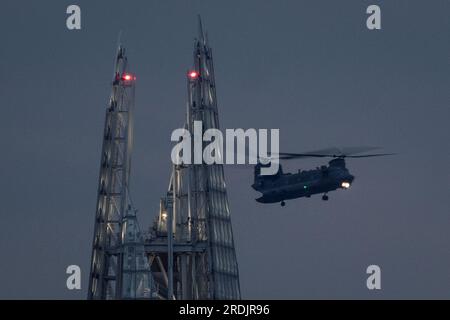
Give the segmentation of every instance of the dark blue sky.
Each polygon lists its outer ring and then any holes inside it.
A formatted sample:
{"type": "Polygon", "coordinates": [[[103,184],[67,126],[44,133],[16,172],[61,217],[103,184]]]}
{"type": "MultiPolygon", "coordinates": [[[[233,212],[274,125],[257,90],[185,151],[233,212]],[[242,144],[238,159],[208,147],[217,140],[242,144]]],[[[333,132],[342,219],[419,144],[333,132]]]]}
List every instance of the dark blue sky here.
{"type": "MultiPolygon", "coordinates": [[[[399,154],[395,157],[348,161],[348,166],[357,179],[350,190],[331,193],[329,202],[320,201],[320,196],[286,202],[287,206],[256,204],[257,193],[251,189],[252,172],[225,168],[241,281],[242,296],[249,298],[450,298],[449,135],[450,36],[449,1],[118,1],[2,1],[0,16],[0,92],[2,113],[0,131],[0,209],[2,230],[0,234],[0,298],[86,298],[104,111],[108,101],[117,34],[121,28],[132,67],[137,75],[135,138],[132,169],[132,193],[142,227],[147,228],[158,210],[159,200],[167,188],[170,171],[171,132],[183,123],[186,95],[185,71],[191,66],[197,12],[202,15],[214,53],[217,90],[222,128],[279,128],[282,151],[298,152],[333,146],[374,145],[399,154]],[[67,291],[65,268],[71,264],[80,264],[83,274],[82,291],[67,291]],[[66,7],[74,2],[81,6],[82,31],[68,31],[65,25],[66,7]],[[365,27],[366,9],[369,4],[379,4],[382,11],[382,31],[370,31],[365,27]],[[370,264],[380,265],[382,272],[382,291],[367,291],[365,269],[370,264]]],[[[285,171],[313,167],[324,163],[321,159],[286,163],[285,171]]]]}

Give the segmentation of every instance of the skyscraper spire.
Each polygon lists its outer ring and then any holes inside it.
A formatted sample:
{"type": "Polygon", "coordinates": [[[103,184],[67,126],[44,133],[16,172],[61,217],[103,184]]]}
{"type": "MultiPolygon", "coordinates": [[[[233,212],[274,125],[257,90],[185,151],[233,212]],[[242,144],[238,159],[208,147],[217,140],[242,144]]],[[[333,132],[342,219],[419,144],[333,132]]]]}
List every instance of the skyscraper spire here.
{"type": "MultiPolygon", "coordinates": [[[[116,57],[111,97],[106,113],[94,230],[89,288],[89,299],[240,299],[239,275],[230,216],[223,166],[219,164],[174,164],[167,194],[161,199],[159,215],[149,236],[143,239],[129,195],[129,184],[133,129],[133,114],[135,77],[129,72],[125,50],[119,41],[116,57]]],[[[195,43],[193,57],[193,69],[187,76],[188,96],[186,121],[184,128],[193,134],[195,121],[202,121],[203,131],[214,128],[219,129],[219,123],[212,52],[207,42],[200,16],[198,20],[199,37],[195,43]]]]}
{"type": "MultiPolygon", "coordinates": [[[[193,236],[196,241],[207,244],[206,251],[203,257],[203,269],[206,273],[196,273],[197,282],[203,284],[202,299],[240,299],[239,273],[234,246],[232,227],[224,174],[223,166],[219,164],[208,165],[204,164],[187,165],[187,169],[183,169],[184,179],[189,181],[188,195],[191,218],[195,227],[193,236]]],[[[194,61],[193,70],[197,71],[199,76],[195,78],[188,78],[188,97],[189,105],[187,126],[192,135],[194,131],[194,121],[202,121],[203,131],[214,128],[219,129],[219,118],[212,51],[205,41],[205,37],[200,18],[199,20],[199,30],[201,37],[201,44],[194,49],[194,61]]]]}
{"type": "Polygon", "coordinates": [[[126,211],[130,204],[129,189],[133,127],[134,90],[135,78],[129,71],[124,47],[119,43],[117,48],[111,94],[109,104],[106,109],[97,198],[92,249],[91,266],[88,295],[88,299],[117,299],[122,298],[123,271],[122,266],[123,257],[121,250],[124,241],[121,235],[123,223],[126,215],[126,211]]]}
{"type": "MultiPolygon", "coordinates": [[[[147,246],[149,255],[163,261],[173,260],[173,265],[156,266],[159,274],[169,274],[159,280],[159,287],[172,286],[166,290],[173,293],[176,299],[240,299],[239,274],[235,251],[223,166],[218,164],[183,164],[174,166],[169,189],[166,195],[162,200],[160,213],[155,230],[166,230],[162,236],[155,235],[147,246]],[[162,250],[156,245],[162,241],[167,244],[167,249],[162,250]]],[[[187,120],[184,127],[193,135],[194,129],[194,121],[201,121],[205,130],[219,127],[219,123],[212,53],[206,42],[200,17],[198,23],[199,38],[195,42],[192,70],[187,74],[188,100],[187,120]]],[[[195,148],[191,146],[191,153],[195,148]]]]}
{"type": "Polygon", "coordinates": [[[203,30],[202,22],[200,14],[198,14],[198,40],[204,45],[206,44],[205,39],[204,33],[203,30]]]}

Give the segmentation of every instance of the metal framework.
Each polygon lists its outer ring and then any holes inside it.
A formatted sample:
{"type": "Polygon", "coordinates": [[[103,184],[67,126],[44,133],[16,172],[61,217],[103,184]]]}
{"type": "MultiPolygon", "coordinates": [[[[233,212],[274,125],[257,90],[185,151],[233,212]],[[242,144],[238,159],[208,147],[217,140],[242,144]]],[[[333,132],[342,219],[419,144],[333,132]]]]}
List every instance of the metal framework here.
{"type": "MultiPolygon", "coordinates": [[[[111,97],[106,113],[95,219],[88,298],[93,299],[240,299],[239,274],[235,251],[223,166],[218,164],[190,164],[174,165],[167,193],[161,200],[159,213],[151,231],[145,238],[141,234],[129,194],[129,183],[133,132],[134,78],[127,70],[127,61],[124,48],[120,45],[117,51],[111,97]]],[[[203,131],[219,127],[219,123],[212,54],[199,17],[199,37],[195,41],[193,71],[188,74],[188,98],[185,128],[192,134],[194,130],[194,121],[202,121],[203,131]]]]}
{"type": "MultiPolygon", "coordinates": [[[[161,199],[160,211],[150,236],[146,243],[146,251],[152,264],[152,270],[159,293],[169,299],[241,299],[238,268],[235,251],[223,166],[218,164],[209,165],[203,164],[174,165],[167,195],[161,199]]],[[[202,28],[201,21],[199,17],[199,37],[195,42],[193,71],[188,74],[188,92],[187,115],[185,127],[192,135],[194,130],[194,121],[202,121],[204,131],[211,128],[219,128],[219,123],[212,52],[202,28]]],[[[195,148],[191,147],[193,153],[195,148]]]]}
{"type": "Polygon", "coordinates": [[[129,194],[129,186],[133,130],[133,115],[135,88],[135,78],[127,72],[127,59],[124,48],[119,44],[116,56],[111,96],[106,112],[101,159],[92,251],[88,298],[95,299],[144,298],[153,296],[151,292],[152,283],[149,266],[145,259],[143,241],[134,215],[129,194]]]}
{"type": "Polygon", "coordinates": [[[121,237],[122,241],[122,272],[121,276],[122,282],[120,299],[149,299],[158,297],[154,285],[153,278],[151,274],[150,267],[145,251],[144,243],[136,217],[136,211],[130,208],[123,220],[121,237]]]}

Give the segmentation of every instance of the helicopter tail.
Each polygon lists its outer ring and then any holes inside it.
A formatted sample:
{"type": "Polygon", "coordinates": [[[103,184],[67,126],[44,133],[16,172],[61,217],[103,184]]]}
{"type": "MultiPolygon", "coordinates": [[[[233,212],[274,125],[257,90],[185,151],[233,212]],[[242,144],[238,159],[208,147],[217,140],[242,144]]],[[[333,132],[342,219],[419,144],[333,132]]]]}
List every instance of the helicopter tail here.
{"type": "MultiPolygon", "coordinates": [[[[280,164],[278,170],[277,174],[271,175],[261,175],[261,168],[264,167],[270,167],[270,164],[263,164],[259,163],[255,165],[254,170],[254,182],[251,187],[257,191],[264,193],[265,183],[266,181],[270,181],[276,179],[281,175],[283,174],[283,172],[280,164]]],[[[257,200],[260,202],[262,201],[257,200]]]]}
{"type": "MultiPolygon", "coordinates": [[[[254,170],[254,180],[255,182],[260,179],[262,178],[261,173],[261,168],[264,167],[270,167],[270,162],[269,164],[265,164],[259,163],[255,165],[254,170]]],[[[283,174],[282,167],[280,164],[279,167],[278,172],[273,176],[278,176],[283,174]]]]}

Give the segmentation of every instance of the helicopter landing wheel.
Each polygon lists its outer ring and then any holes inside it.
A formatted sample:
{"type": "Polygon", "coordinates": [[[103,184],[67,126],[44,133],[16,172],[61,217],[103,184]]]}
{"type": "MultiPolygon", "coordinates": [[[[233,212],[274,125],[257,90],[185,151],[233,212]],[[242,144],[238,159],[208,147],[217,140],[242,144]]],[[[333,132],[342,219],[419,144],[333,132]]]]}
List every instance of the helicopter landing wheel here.
{"type": "Polygon", "coordinates": [[[327,194],[325,194],[322,196],[322,200],[324,201],[328,201],[329,198],[327,194]]]}
{"type": "Polygon", "coordinates": [[[283,207],[287,204],[283,201],[280,202],[282,203],[280,203],[282,207],[283,207]]]}

